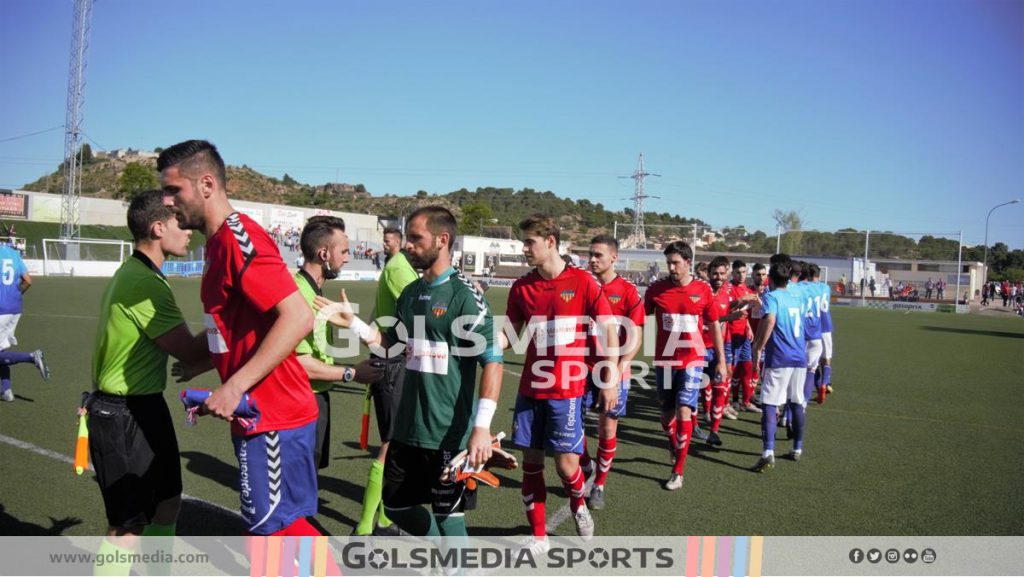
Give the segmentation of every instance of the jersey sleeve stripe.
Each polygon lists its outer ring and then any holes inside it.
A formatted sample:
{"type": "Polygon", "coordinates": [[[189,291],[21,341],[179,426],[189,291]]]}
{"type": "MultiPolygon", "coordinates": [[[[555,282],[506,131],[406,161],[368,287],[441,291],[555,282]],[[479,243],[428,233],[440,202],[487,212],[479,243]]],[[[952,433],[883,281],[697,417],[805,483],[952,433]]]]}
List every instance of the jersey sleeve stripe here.
{"type": "Polygon", "coordinates": [[[227,217],[227,223],[244,257],[244,262],[239,273],[239,278],[241,278],[247,268],[257,253],[256,249],[242,223],[238,213],[236,212],[227,217]]]}
{"type": "Polygon", "coordinates": [[[483,296],[469,280],[460,272],[456,273],[457,277],[467,288],[474,299],[478,310],[478,315],[473,324],[469,329],[470,332],[474,331],[483,321],[487,312],[487,306],[483,296]]]}

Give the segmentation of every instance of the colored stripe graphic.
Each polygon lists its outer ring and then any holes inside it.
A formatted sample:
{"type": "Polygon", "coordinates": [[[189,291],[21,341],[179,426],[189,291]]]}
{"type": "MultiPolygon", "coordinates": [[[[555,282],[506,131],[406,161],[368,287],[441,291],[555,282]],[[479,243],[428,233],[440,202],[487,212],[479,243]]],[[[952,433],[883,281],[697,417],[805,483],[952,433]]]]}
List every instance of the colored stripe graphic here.
{"type": "Polygon", "coordinates": [[[697,577],[698,573],[697,572],[699,557],[699,551],[700,537],[696,536],[689,536],[687,540],[685,561],[686,571],[686,577],[697,577]]]}
{"type": "Polygon", "coordinates": [[[266,539],[263,537],[257,537],[253,536],[247,538],[251,568],[250,566],[250,577],[263,577],[264,571],[266,556],[266,539]]]}
{"type": "Polygon", "coordinates": [[[280,573],[282,577],[295,577],[295,564],[297,544],[297,539],[294,537],[285,537],[282,549],[280,573]]]}
{"type": "Polygon", "coordinates": [[[714,570],[716,537],[703,536],[701,559],[701,577],[714,577],[714,570]]]}
{"type": "Polygon", "coordinates": [[[272,537],[266,537],[267,549],[265,573],[266,577],[279,577],[282,537],[272,537]]]}
{"type": "Polygon", "coordinates": [[[313,537],[300,537],[300,545],[298,573],[298,577],[310,577],[312,568],[312,551],[313,537]]]}
{"type": "Polygon", "coordinates": [[[733,575],[736,577],[745,577],[747,574],[747,557],[748,537],[744,536],[737,536],[734,543],[733,566],[733,575]]]}
{"type": "Polygon", "coordinates": [[[718,539],[718,554],[716,575],[719,577],[730,577],[731,573],[730,568],[730,560],[733,537],[725,536],[718,539]]]}
{"type": "Polygon", "coordinates": [[[325,577],[327,572],[328,537],[324,536],[315,537],[315,552],[314,573],[314,577],[325,577]]]}
{"type": "Polygon", "coordinates": [[[763,555],[764,537],[760,536],[751,536],[750,561],[748,573],[748,577],[761,577],[763,555]]]}

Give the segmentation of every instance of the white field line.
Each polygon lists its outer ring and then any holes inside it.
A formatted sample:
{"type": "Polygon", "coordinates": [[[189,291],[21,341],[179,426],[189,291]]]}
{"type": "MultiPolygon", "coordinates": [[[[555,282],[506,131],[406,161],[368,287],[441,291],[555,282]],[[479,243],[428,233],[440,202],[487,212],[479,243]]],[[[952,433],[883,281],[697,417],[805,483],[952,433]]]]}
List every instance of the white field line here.
{"type": "MultiPolygon", "coordinates": [[[[66,463],[70,465],[74,465],[74,459],[66,455],[37,446],[33,444],[0,434],[0,442],[42,456],[66,463]]],[[[202,507],[233,516],[241,519],[239,512],[209,501],[183,493],[182,499],[196,504],[202,507]]],[[[91,463],[88,470],[93,471],[91,463]]]]}

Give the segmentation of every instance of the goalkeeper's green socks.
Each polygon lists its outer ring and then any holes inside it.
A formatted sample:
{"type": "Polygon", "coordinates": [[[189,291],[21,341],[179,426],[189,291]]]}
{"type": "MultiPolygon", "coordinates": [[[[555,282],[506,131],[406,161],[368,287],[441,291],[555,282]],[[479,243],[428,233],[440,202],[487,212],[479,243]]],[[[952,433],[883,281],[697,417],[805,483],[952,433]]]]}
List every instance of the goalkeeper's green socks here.
{"type": "Polygon", "coordinates": [[[395,510],[391,509],[391,516],[401,529],[407,533],[417,536],[438,537],[441,535],[438,525],[433,514],[425,508],[421,506],[414,506],[412,507],[395,510]]]}
{"type": "Polygon", "coordinates": [[[447,538],[454,538],[451,542],[457,546],[460,545],[465,546],[465,542],[456,538],[469,536],[468,535],[464,515],[460,513],[444,516],[435,516],[441,535],[447,538]]]}
{"type": "Polygon", "coordinates": [[[383,512],[382,496],[383,472],[384,467],[382,462],[375,460],[372,464],[369,472],[367,485],[365,490],[361,517],[354,534],[358,536],[366,536],[372,534],[374,526],[374,517],[380,508],[381,526],[389,526],[392,522],[386,518],[383,512]]]}
{"type": "Polygon", "coordinates": [[[132,565],[130,561],[132,555],[137,554],[134,549],[123,548],[116,545],[104,538],[97,553],[97,557],[94,564],[93,575],[106,577],[125,576],[129,576],[132,565]]]}

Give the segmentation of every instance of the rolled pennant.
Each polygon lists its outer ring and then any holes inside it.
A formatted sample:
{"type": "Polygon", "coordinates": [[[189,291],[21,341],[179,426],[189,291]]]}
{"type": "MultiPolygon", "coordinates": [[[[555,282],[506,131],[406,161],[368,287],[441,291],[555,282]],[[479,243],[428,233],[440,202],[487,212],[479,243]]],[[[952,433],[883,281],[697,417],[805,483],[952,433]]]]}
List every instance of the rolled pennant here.
{"type": "Polygon", "coordinates": [[[372,394],[370,385],[367,384],[365,390],[359,442],[360,449],[365,451],[368,447],[371,403],[372,394]]]}
{"type": "Polygon", "coordinates": [[[76,474],[81,475],[88,469],[89,451],[89,439],[87,422],[88,414],[84,412],[79,417],[79,426],[75,452],[74,463],[76,474]]]}
{"type": "MultiPolygon", "coordinates": [[[[186,410],[186,423],[190,426],[195,426],[199,410],[212,393],[209,389],[188,388],[180,392],[181,400],[186,410]]],[[[256,426],[260,417],[260,412],[248,393],[244,393],[233,415],[240,425],[247,431],[252,431],[256,426]]]]}

